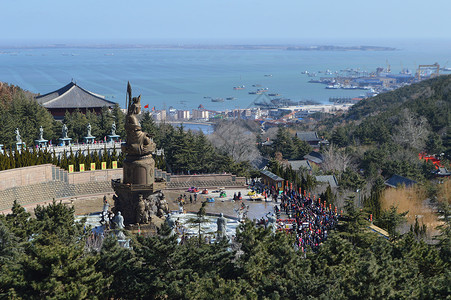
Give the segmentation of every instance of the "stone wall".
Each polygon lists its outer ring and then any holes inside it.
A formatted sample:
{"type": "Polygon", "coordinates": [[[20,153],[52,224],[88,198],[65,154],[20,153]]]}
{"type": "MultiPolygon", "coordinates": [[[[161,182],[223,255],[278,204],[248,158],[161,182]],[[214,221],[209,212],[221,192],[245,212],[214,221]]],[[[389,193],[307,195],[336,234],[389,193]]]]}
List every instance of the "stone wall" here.
{"type": "MultiPolygon", "coordinates": [[[[93,194],[110,193],[114,192],[111,186],[111,179],[122,179],[122,169],[114,169],[90,171],[70,173],[60,168],[50,164],[35,166],[13,169],[4,171],[0,171],[0,210],[11,209],[14,199],[20,204],[25,205],[58,199],[66,197],[70,197],[93,194]]],[[[246,183],[245,177],[237,177],[231,174],[178,175],[172,175],[160,170],[155,170],[156,177],[164,177],[167,181],[167,189],[186,189],[192,186],[199,188],[234,187],[244,187],[246,183]]]]}
{"type": "Polygon", "coordinates": [[[91,182],[111,182],[112,179],[122,179],[122,168],[118,169],[114,169],[100,170],[91,171],[79,172],[68,174],[68,184],[79,184],[91,182]]]}
{"type": "Polygon", "coordinates": [[[199,188],[205,188],[228,187],[244,187],[246,184],[246,177],[238,177],[234,175],[230,174],[214,174],[192,175],[171,175],[167,176],[168,181],[167,186],[168,189],[173,189],[188,188],[192,186],[199,188]]]}
{"type": "Polygon", "coordinates": [[[36,184],[51,181],[53,180],[52,175],[52,164],[46,164],[42,165],[21,168],[6,170],[0,172],[0,191],[5,189],[36,184]]]}

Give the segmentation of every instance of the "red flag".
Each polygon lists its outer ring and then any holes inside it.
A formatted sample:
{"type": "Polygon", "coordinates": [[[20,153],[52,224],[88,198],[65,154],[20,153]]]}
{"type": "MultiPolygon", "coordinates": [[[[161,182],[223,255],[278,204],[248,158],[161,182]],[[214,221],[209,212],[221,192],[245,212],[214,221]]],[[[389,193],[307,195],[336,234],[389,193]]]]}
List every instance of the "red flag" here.
{"type": "Polygon", "coordinates": [[[149,108],[149,104],[148,104],[143,107],[145,108],[149,108]]]}
{"type": "Polygon", "coordinates": [[[152,111],[155,111],[155,105],[152,109],[152,111]]]}

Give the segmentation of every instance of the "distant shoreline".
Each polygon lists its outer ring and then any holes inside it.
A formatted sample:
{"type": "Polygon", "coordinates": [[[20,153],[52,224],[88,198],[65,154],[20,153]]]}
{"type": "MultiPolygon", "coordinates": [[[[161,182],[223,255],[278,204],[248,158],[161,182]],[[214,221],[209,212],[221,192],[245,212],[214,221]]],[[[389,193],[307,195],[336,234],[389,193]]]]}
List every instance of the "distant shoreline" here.
{"type": "Polygon", "coordinates": [[[181,44],[179,45],[171,44],[94,44],[47,44],[43,45],[0,45],[0,49],[75,49],[79,48],[90,49],[167,49],[207,50],[278,50],[301,51],[395,51],[399,49],[391,47],[377,46],[346,46],[324,45],[276,45],[268,44],[252,45],[240,44],[223,45],[219,44],[215,45],[197,44],[181,44]]]}

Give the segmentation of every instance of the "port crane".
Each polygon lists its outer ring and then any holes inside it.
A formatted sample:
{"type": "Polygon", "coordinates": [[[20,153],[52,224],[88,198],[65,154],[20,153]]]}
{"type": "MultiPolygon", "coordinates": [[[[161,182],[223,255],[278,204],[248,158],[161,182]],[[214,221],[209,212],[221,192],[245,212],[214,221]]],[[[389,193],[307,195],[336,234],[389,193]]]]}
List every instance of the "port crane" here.
{"type": "Polygon", "coordinates": [[[431,78],[439,76],[440,69],[440,65],[437,63],[436,63],[432,65],[419,65],[416,75],[418,81],[421,80],[421,70],[424,69],[435,69],[435,72],[431,74],[431,78]]]}

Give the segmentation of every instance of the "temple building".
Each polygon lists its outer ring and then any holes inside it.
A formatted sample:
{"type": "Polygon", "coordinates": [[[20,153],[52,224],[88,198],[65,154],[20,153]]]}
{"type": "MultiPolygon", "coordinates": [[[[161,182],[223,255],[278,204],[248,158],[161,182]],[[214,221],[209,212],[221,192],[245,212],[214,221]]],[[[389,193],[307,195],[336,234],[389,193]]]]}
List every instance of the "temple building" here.
{"type": "Polygon", "coordinates": [[[74,81],[55,91],[42,95],[36,97],[36,101],[48,110],[56,120],[63,120],[66,111],[72,112],[78,109],[83,113],[90,111],[95,111],[98,115],[101,111],[102,107],[112,108],[116,103],[112,101],[106,100],[104,96],[99,95],[86,90],[78,86],[74,81]]]}

